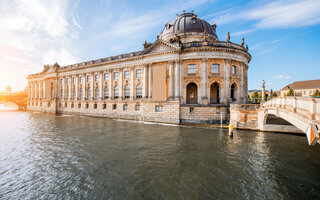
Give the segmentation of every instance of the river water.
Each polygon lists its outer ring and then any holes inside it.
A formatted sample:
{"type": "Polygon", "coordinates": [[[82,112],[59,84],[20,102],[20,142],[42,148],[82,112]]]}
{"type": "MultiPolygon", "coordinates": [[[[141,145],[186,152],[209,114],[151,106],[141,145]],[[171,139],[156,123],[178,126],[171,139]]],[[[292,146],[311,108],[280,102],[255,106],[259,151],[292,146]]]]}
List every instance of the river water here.
{"type": "Polygon", "coordinates": [[[116,120],[101,118],[33,113],[29,112],[7,111],[0,111],[0,199],[315,199],[320,197],[320,145],[309,147],[305,136],[249,131],[236,131],[233,139],[228,136],[227,130],[167,125],[116,120]]]}

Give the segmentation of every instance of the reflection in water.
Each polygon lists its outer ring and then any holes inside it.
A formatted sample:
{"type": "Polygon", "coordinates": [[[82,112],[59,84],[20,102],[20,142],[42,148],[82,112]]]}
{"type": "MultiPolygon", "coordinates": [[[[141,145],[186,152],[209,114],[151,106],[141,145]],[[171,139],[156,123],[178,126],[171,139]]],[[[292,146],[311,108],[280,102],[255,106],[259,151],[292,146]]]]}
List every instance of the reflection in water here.
{"type": "Polygon", "coordinates": [[[251,131],[235,131],[234,137],[230,138],[226,130],[164,125],[136,122],[64,115],[57,116],[48,114],[17,112],[0,112],[0,199],[159,199],[304,199],[317,198],[320,194],[320,164],[319,153],[319,146],[308,147],[305,137],[290,135],[255,132],[251,131]]]}
{"type": "Polygon", "coordinates": [[[10,103],[0,103],[0,111],[11,111],[18,110],[18,108],[16,104],[12,103],[8,102],[10,103]]]}

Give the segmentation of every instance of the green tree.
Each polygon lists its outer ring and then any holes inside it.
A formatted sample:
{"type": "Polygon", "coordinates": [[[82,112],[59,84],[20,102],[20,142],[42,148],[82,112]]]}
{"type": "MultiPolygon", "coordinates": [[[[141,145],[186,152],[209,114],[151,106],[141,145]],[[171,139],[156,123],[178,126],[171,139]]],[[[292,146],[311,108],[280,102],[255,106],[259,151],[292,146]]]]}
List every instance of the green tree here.
{"type": "Polygon", "coordinates": [[[317,88],[316,90],[312,96],[313,97],[315,97],[320,98],[320,92],[317,88]]]}
{"type": "Polygon", "coordinates": [[[257,91],[254,91],[251,96],[251,97],[253,100],[253,102],[257,102],[257,99],[255,99],[259,97],[259,95],[257,91]]]}
{"type": "Polygon", "coordinates": [[[294,92],[293,89],[291,89],[287,92],[286,96],[294,96],[294,92]]]}
{"type": "Polygon", "coordinates": [[[273,92],[272,96],[274,97],[278,97],[277,93],[275,92],[273,92]]]}

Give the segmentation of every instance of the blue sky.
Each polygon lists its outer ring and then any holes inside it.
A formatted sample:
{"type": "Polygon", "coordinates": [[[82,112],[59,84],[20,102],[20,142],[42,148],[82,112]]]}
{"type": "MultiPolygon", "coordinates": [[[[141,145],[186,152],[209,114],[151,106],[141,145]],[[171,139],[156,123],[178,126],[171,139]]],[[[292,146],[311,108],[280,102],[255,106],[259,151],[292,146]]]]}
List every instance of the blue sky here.
{"type": "Polygon", "coordinates": [[[156,40],[156,35],[160,33],[166,23],[174,20],[177,14],[181,14],[184,9],[189,13],[192,9],[199,17],[217,25],[217,32],[220,40],[225,40],[228,30],[231,34],[231,41],[239,44],[243,36],[252,56],[249,66],[248,82],[250,89],[260,88],[262,80],[265,80],[267,89],[279,90],[285,85],[295,81],[303,80],[320,79],[320,0],[302,0],[270,1],[260,0],[252,1],[186,0],[170,1],[166,0],[156,1],[102,0],[93,1],[43,0],[0,0],[0,91],[10,84],[14,90],[22,90],[27,84],[26,78],[27,74],[40,72],[45,64],[52,64],[56,61],[61,65],[65,65],[135,51],[142,50],[142,44],[145,40],[152,42],[156,40]]]}

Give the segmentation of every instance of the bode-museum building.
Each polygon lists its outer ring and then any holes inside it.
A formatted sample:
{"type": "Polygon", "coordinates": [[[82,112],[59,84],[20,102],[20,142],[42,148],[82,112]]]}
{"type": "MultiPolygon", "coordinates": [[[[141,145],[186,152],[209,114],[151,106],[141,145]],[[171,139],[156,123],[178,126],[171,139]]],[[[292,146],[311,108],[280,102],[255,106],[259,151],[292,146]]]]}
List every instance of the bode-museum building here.
{"type": "MultiPolygon", "coordinates": [[[[251,59],[247,46],[245,47],[243,39],[240,45],[230,42],[229,32],[226,41],[219,41],[216,31],[216,24],[211,25],[207,22],[199,18],[194,13],[184,13],[177,16],[173,22],[167,23],[155,42],[143,44],[144,49],[140,51],[83,62],[61,67],[56,63],[52,65],[45,65],[42,72],[28,76],[28,104],[27,109],[41,112],[98,116],[115,118],[172,123],[205,123],[220,122],[221,113],[228,113],[230,103],[246,103],[248,99],[247,79],[248,65],[251,59]]],[[[227,119],[227,114],[223,114],[223,118],[227,119]]]]}

